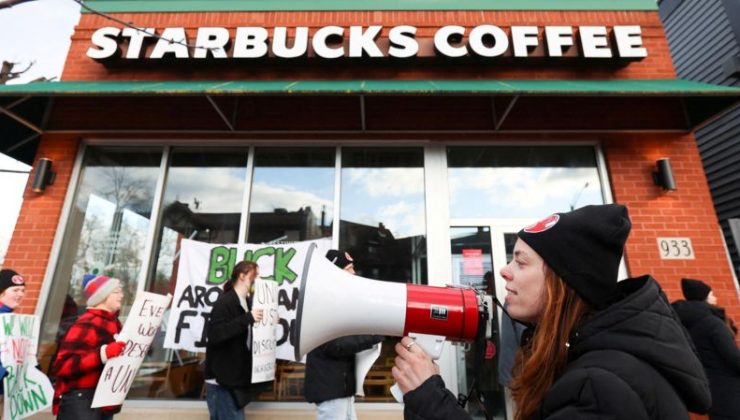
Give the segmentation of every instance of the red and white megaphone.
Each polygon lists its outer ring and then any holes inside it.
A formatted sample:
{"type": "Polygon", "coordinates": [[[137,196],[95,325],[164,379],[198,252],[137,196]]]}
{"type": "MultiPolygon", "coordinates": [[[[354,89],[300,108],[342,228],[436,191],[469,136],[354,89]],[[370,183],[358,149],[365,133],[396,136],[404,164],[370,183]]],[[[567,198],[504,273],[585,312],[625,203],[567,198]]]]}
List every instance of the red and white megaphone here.
{"type": "Polygon", "coordinates": [[[296,316],[295,339],[295,360],[299,360],[307,353],[324,343],[342,336],[369,334],[401,337],[411,333],[440,336],[452,341],[474,341],[479,332],[479,324],[487,321],[490,305],[473,288],[443,287],[427,286],[374,280],[351,274],[338,268],[322,256],[314,254],[316,247],[315,243],[309,249],[305,260],[296,316]]]}

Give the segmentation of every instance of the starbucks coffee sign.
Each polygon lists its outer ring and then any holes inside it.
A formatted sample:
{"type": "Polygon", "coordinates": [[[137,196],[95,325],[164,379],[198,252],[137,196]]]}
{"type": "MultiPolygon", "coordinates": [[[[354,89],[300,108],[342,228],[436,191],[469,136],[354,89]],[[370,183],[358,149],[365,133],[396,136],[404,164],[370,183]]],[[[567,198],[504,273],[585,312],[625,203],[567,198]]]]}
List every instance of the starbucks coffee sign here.
{"type": "Polygon", "coordinates": [[[310,58],[329,60],[345,58],[362,58],[377,60],[386,58],[409,59],[416,57],[444,57],[451,58],[476,57],[486,59],[507,58],[522,59],[538,57],[551,58],[578,58],[592,60],[639,60],[648,56],[643,43],[641,27],[636,25],[614,26],[512,26],[507,28],[486,24],[470,28],[454,25],[443,26],[435,30],[432,37],[417,37],[417,27],[405,25],[386,28],[382,26],[324,26],[310,33],[308,27],[275,27],[271,29],[254,26],[231,29],[223,27],[199,27],[194,36],[181,27],[153,28],[129,28],[103,27],[93,33],[87,56],[93,59],[103,61],[115,59],[128,60],[201,60],[256,59],[269,58],[275,60],[310,58]]]}

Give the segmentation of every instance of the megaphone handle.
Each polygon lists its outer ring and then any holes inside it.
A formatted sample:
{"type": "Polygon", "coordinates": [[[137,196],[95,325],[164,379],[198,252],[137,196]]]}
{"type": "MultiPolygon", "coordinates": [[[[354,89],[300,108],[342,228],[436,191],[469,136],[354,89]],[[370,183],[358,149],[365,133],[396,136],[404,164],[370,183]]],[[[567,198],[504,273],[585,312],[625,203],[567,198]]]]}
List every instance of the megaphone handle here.
{"type": "Polygon", "coordinates": [[[404,394],[397,383],[394,383],[392,387],[391,386],[390,391],[395,400],[400,403],[403,403],[403,398],[404,394]]]}
{"type": "MultiPolygon", "coordinates": [[[[445,340],[444,336],[410,333],[409,337],[413,338],[418,345],[429,355],[432,360],[436,360],[440,358],[443,348],[445,340]]],[[[398,403],[402,403],[404,394],[396,382],[389,390],[398,403]]]]}

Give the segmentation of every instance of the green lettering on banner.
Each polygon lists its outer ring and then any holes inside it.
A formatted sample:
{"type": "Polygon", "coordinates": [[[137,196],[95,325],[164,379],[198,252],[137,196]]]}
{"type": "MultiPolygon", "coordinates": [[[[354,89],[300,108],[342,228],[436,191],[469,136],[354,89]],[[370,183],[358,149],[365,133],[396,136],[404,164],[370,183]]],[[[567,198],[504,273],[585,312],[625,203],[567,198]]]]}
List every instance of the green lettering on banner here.
{"type": "MultiPolygon", "coordinates": [[[[266,248],[261,248],[254,251],[251,250],[247,250],[244,255],[244,261],[251,261],[259,264],[258,261],[261,257],[266,256],[270,256],[275,254],[275,247],[264,247],[266,248]]],[[[273,276],[261,276],[262,279],[271,280],[273,279],[273,276]]]]}
{"type": "Polygon", "coordinates": [[[285,279],[288,283],[292,283],[297,279],[297,275],[294,271],[290,269],[288,265],[297,252],[293,247],[286,250],[282,248],[278,248],[275,258],[274,279],[280,287],[285,279]]]}
{"type": "Polygon", "coordinates": [[[19,320],[20,332],[21,335],[26,337],[30,337],[32,333],[32,331],[33,323],[34,319],[30,317],[24,317],[19,320]]]}
{"type": "Polygon", "coordinates": [[[17,380],[17,372],[16,365],[10,365],[6,366],[7,374],[5,378],[6,384],[5,390],[5,394],[9,395],[13,395],[15,392],[15,390],[19,384],[17,380]]]}
{"type": "Polygon", "coordinates": [[[263,276],[260,278],[267,280],[273,280],[277,282],[278,286],[282,285],[283,281],[287,280],[289,283],[293,283],[297,278],[297,274],[287,266],[296,254],[296,250],[292,248],[286,250],[282,248],[268,247],[253,250],[247,250],[244,255],[244,260],[257,263],[260,258],[268,256],[274,256],[274,260],[273,275],[269,276],[263,276]]]}
{"type": "Polygon", "coordinates": [[[235,265],[237,248],[229,248],[222,246],[211,248],[211,253],[207,279],[206,280],[207,284],[211,284],[220,285],[227,281],[231,274],[235,265]]]}
{"type": "Polygon", "coordinates": [[[15,321],[15,316],[14,314],[10,314],[2,317],[3,327],[6,336],[8,336],[12,335],[13,326],[15,321]]]}
{"type": "Polygon", "coordinates": [[[40,386],[39,385],[38,390],[32,390],[30,391],[36,407],[41,407],[47,405],[48,401],[47,397],[44,393],[40,386]]]}

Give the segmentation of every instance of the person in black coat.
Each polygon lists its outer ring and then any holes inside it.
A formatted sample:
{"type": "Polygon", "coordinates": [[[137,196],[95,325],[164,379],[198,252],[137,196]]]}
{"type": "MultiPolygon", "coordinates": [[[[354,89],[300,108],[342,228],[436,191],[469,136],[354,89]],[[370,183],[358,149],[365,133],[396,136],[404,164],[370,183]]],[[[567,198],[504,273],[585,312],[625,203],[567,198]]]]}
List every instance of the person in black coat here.
{"type": "Polygon", "coordinates": [[[256,262],[242,261],[235,265],[230,279],[224,287],[224,291],[214,305],[206,326],[206,335],[207,339],[205,367],[206,391],[207,403],[211,420],[244,420],[244,408],[249,402],[254,389],[251,382],[252,364],[252,353],[248,343],[251,343],[251,330],[254,323],[261,321],[263,314],[262,308],[252,310],[249,297],[252,285],[259,272],[256,262]]]}
{"type": "MultiPolygon", "coordinates": [[[[306,369],[304,387],[304,394],[307,401],[317,405],[317,420],[348,420],[357,418],[354,406],[354,396],[356,392],[355,359],[356,353],[370,348],[384,340],[383,336],[358,335],[354,336],[343,337],[327,342],[308,353],[306,363],[306,369]]],[[[354,261],[348,253],[336,250],[328,250],[326,257],[338,267],[354,275],[354,261]]]]}
{"type": "MultiPolygon", "coordinates": [[[[508,312],[512,318],[535,326],[522,336],[527,339],[522,345],[510,385],[516,409],[515,420],[544,419],[556,420],[589,419],[641,420],[656,419],[674,420],[689,418],[687,410],[703,413],[712,405],[708,382],[688,336],[656,281],[647,275],[617,283],[618,269],[631,224],[625,207],[618,205],[585,206],[572,212],[555,214],[518,232],[512,261],[500,271],[506,282],[508,312]]],[[[469,415],[456,404],[456,398],[446,389],[431,360],[408,336],[395,347],[398,354],[392,372],[404,394],[405,419],[469,419],[469,415]]]]}
{"type": "Polygon", "coordinates": [[[736,344],[734,334],[729,324],[724,311],[721,307],[716,306],[717,300],[709,286],[700,280],[682,279],[682,291],[686,299],[674,302],[673,307],[692,338],[709,380],[713,403],[710,412],[710,420],[740,420],[740,351],[736,344]]]}

